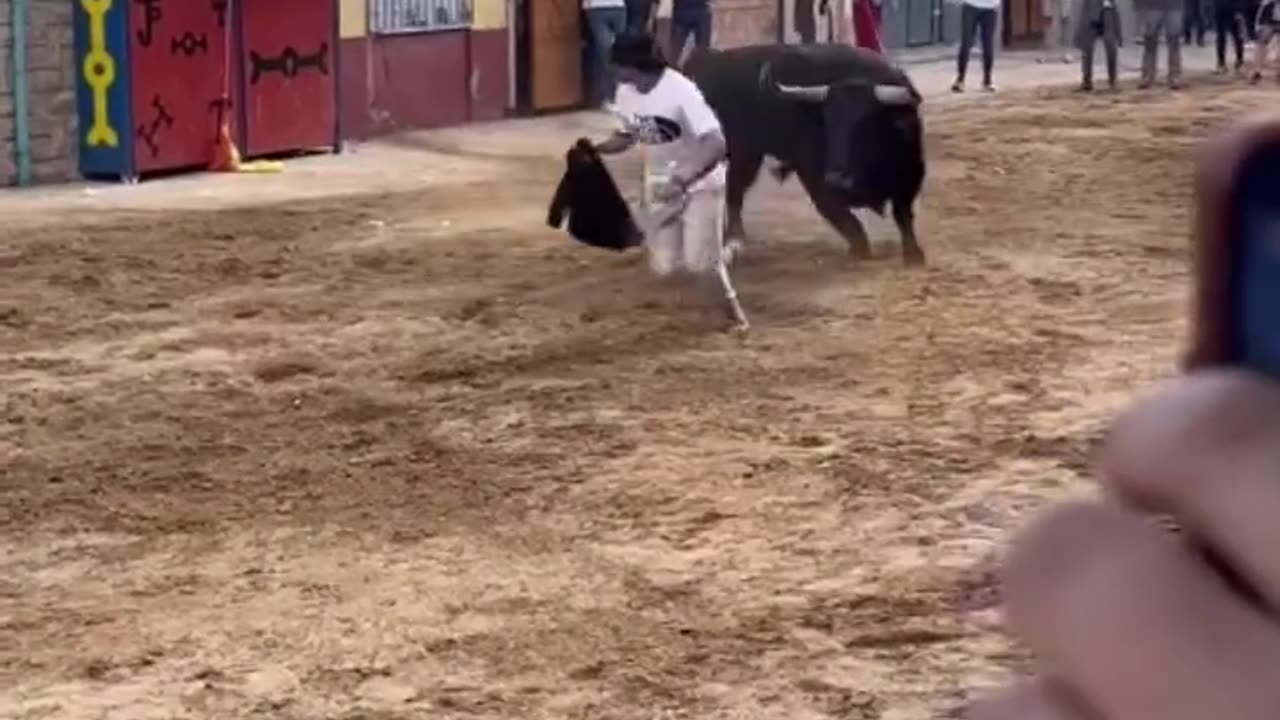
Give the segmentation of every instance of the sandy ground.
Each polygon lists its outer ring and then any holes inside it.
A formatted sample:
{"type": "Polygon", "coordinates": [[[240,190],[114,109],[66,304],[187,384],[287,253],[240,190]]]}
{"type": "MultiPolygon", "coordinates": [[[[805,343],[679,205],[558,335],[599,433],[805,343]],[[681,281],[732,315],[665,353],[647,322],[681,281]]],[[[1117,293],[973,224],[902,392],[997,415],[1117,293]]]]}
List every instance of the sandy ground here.
{"type": "MultiPolygon", "coordinates": [[[[641,258],[580,248],[542,223],[560,163],[556,152],[479,157],[457,149],[399,147],[400,163],[354,177],[364,192],[280,203],[260,192],[256,208],[157,190],[129,208],[119,187],[8,199],[0,245],[0,718],[394,719],[925,718],[957,705],[966,690],[1019,667],[1019,654],[999,631],[989,570],[998,540],[1045,500],[1083,491],[1088,451],[1110,414],[1140,387],[1170,373],[1183,331],[1190,149],[1213,127],[1246,109],[1274,104],[1274,91],[1201,82],[1186,92],[1077,97],[1051,90],[934,107],[929,114],[930,177],[920,213],[927,268],[902,268],[890,224],[872,221],[880,259],[856,266],[795,187],[764,177],[748,202],[753,244],[737,278],[757,330],[744,339],[717,331],[717,314],[677,288],[647,278],[641,258]]],[[[288,179],[221,178],[220,183],[282,183],[288,179]]]]}

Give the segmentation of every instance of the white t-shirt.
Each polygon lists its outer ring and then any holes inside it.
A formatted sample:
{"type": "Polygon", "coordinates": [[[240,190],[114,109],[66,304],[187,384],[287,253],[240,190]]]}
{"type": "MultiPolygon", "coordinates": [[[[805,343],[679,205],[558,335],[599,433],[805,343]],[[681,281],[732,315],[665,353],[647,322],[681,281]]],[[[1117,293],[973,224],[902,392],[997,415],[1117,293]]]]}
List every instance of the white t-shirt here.
{"type": "MultiPolygon", "coordinates": [[[[696,138],[709,132],[721,130],[721,124],[695,83],[677,71],[667,68],[649,93],[642,93],[630,84],[620,83],[617,89],[613,109],[623,120],[624,130],[646,148],[646,180],[665,176],[676,162],[685,158],[696,143],[696,138]]],[[[724,187],[726,164],[722,161],[688,189],[692,191],[724,187]]]]}

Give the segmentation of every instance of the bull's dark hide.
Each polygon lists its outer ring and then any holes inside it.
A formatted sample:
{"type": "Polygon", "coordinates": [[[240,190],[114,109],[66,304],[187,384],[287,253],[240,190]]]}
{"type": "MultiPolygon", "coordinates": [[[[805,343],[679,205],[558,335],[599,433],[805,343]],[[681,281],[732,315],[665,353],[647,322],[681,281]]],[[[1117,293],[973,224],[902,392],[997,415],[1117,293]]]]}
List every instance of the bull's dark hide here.
{"type": "Polygon", "coordinates": [[[567,231],[575,239],[590,246],[620,251],[640,244],[641,236],[630,209],[596,150],[586,139],[579,139],[566,155],[566,169],[551,201],[547,221],[551,227],[560,228],[568,212],[567,231]]]}

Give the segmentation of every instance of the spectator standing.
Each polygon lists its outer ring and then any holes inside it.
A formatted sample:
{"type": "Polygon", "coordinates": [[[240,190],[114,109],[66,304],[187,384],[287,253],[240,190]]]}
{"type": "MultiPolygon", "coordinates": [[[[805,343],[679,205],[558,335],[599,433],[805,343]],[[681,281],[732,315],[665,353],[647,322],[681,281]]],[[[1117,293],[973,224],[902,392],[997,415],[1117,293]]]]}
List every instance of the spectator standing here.
{"type": "Polygon", "coordinates": [[[1162,36],[1167,44],[1168,84],[1171,89],[1181,88],[1181,47],[1184,0],[1135,0],[1134,4],[1143,42],[1143,50],[1140,88],[1149,88],[1155,83],[1157,69],[1157,55],[1162,36]]]}
{"type": "Polygon", "coordinates": [[[873,0],[853,0],[852,10],[853,38],[854,44],[858,47],[882,54],[884,50],[880,38],[881,9],[879,4],[873,0]]]}
{"type": "Polygon", "coordinates": [[[1077,21],[1075,33],[1075,44],[1081,52],[1082,79],[1080,90],[1086,92],[1094,90],[1093,80],[1094,54],[1098,39],[1103,41],[1108,82],[1110,90],[1115,90],[1117,86],[1118,64],[1118,48],[1122,41],[1121,21],[1115,0],[1080,0],[1076,11],[1077,21]]]}
{"type": "Polygon", "coordinates": [[[983,89],[988,92],[993,91],[992,76],[994,61],[994,35],[998,16],[999,0],[963,0],[961,12],[961,39],[957,65],[957,77],[951,88],[954,93],[964,92],[967,69],[975,37],[980,39],[982,55],[983,73],[983,89]]]}
{"type": "Polygon", "coordinates": [[[1183,43],[1188,46],[1194,41],[1197,46],[1204,47],[1209,15],[1211,11],[1204,0],[1184,0],[1184,16],[1183,43]]]}
{"type": "Polygon", "coordinates": [[[1065,37],[1069,19],[1070,0],[1042,0],[1043,13],[1047,22],[1044,38],[1044,47],[1047,52],[1042,62],[1071,62],[1071,56],[1064,52],[1065,37]]]}
{"type": "Polygon", "coordinates": [[[677,67],[682,65],[687,56],[685,48],[687,42],[692,36],[694,47],[707,49],[711,47],[712,25],[713,19],[709,0],[673,0],[672,10],[671,53],[677,67]]]}
{"type": "Polygon", "coordinates": [[[1226,53],[1227,40],[1229,36],[1234,46],[1235,66],[1236,72],[1241,72],[1244,64],[1244,43],[1240,17],[1243,5],[1242,0],[1212,0],[1215,35],[1215,46],[1217,62],[1217,74],[1227,74],[1226,53]]]}
{"type": "Polygon", "coordinates": [[[1256,42],[1254,66],[1250,81],[1255,84],[1261,81],[1267,58],[1269,49],[1273,39],[1280,35],[1280,10],[1277,6],[1277,0],[1264,0],[1259,8],[1255,21],[1258,36],[1256,42]]]}
{"type": "Polygon", "coordinates": [[[654,13],[654,9],[659,0],[625,0],[627,27],[628,31],[634,33],[646,33],[651,32],[650,26],[654,13]]]}
{"type": "Polygon", "coordinates": [[[626,0],[581,0],[589,30],[592,48],[590,73],[591,105],[599,107],[612,98],[614,93],[614,82],[609,64],[609,55],[615,37],[626,30],[627,20],[626,0]]]}
{"type": "Polygon", "coordinates": [[[794,0],[793,15],[794,28],[800,39],[801,43],[810,44],[816,42],[816,20],[814,4],[816,0],[794,0]]]}
{"type": "Polygon", "coordinates": [[[1247,39],[1255,42],[1258,38],[1257,18],[1261,3],[1260,0],[1242,0],[1241,4],[1240,13],[1243,19],[1247,39]]]}

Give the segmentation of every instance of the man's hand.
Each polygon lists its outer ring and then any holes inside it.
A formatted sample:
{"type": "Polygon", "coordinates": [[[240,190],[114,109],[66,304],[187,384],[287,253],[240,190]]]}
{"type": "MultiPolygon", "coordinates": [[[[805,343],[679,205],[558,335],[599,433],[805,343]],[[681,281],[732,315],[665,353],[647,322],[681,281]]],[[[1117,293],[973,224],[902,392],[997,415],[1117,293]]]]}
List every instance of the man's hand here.
{"type": "Polygon", "coordinates": [[[653,197],[656,201],[664,203],[673,201],[682,198],[688,191],[686,181],[679,175],[674,173],[662,182],[656,184],[652,190],[653,197]]]}
{"type": "Polygon", "coordinates": [[[634,137],[629,134],[620,131],[614,133],[608,138],[594,145],[597,152],[603,155],[617,154],[623,152],[632,147],[635,143],[634,137]]]}
{"type": "Polygon", "coordinates": [[[1209,369],[1192,374],[1127,412],[1116,423],[1100,459],[1099,476],[1107,501],[1069,503],[1049,511],[1015,539],[1004,572],[1008,624],[1036,654],[1040,677],[971,708],[969,720],[1271,720],[1280,716],[1280,619],[1273,612],[1280,603],[1280,385],[1243,370],[1209,369]],[[1265,610],[1229,583],[1205,559],[1205,547],[1222,560],[1260,597],[1265,610]],[[1184,531],[1178,536],[1156,527],[1149,514],[1168,514],[1184,531]]]}

